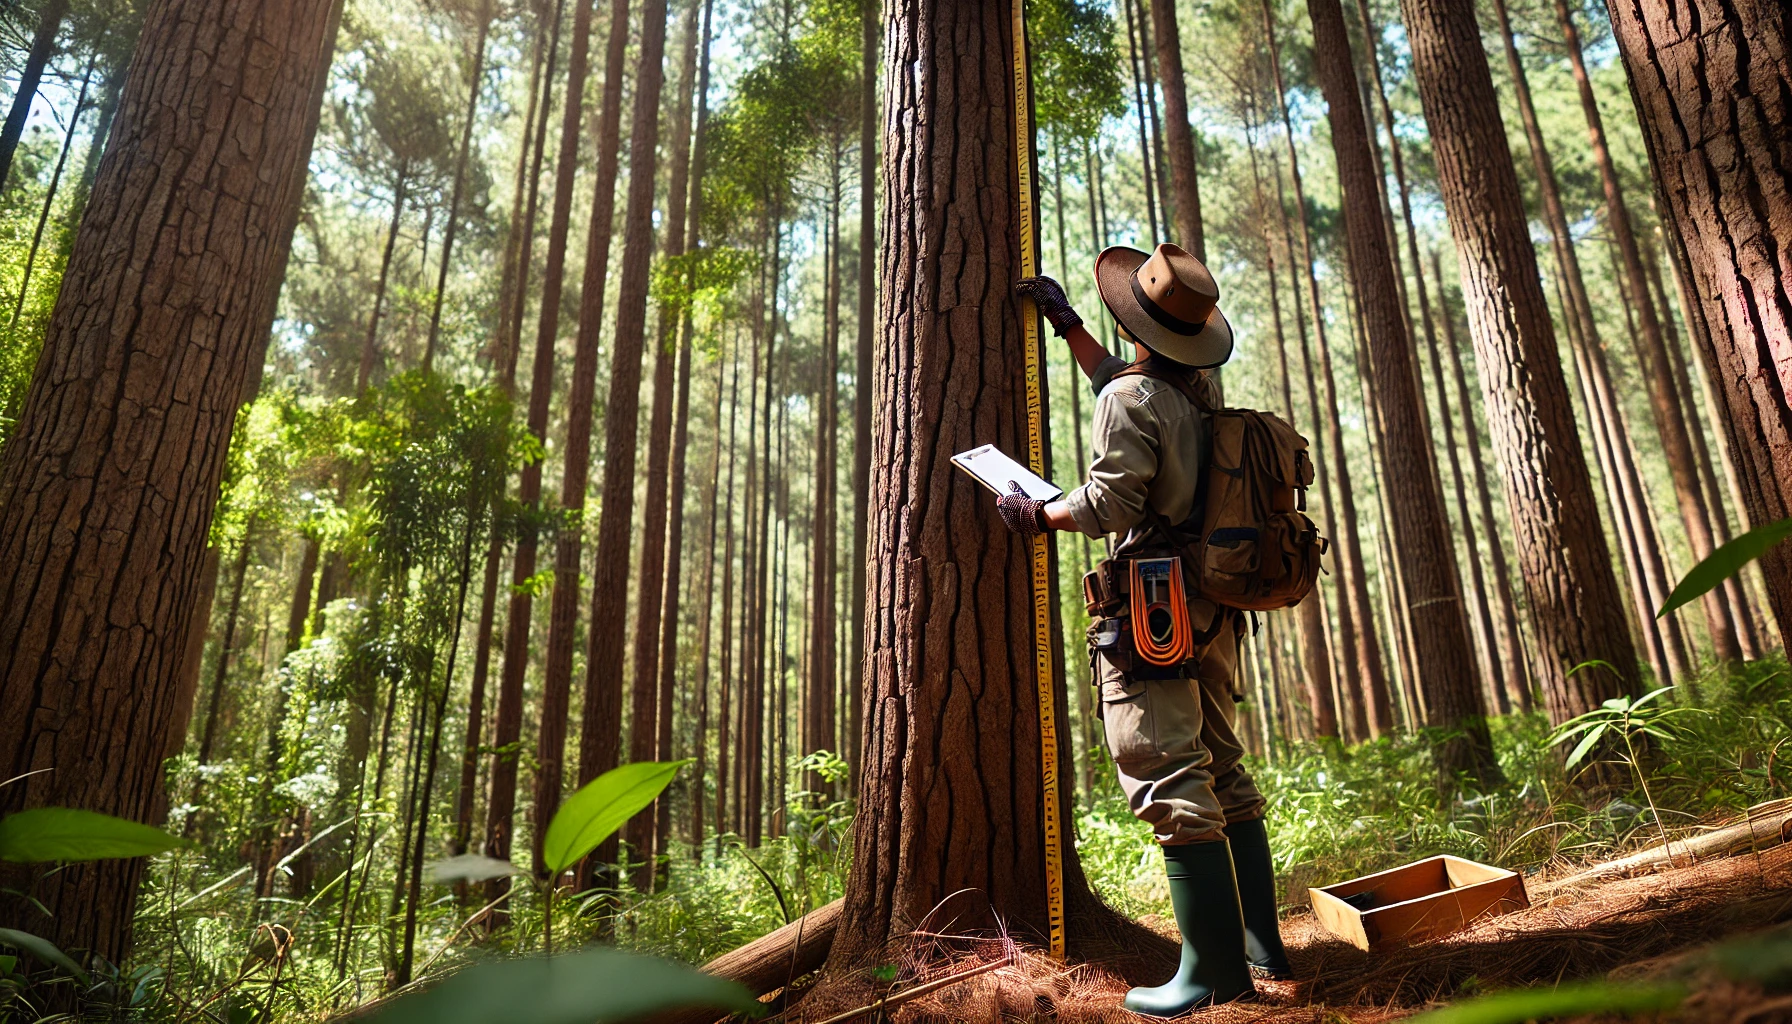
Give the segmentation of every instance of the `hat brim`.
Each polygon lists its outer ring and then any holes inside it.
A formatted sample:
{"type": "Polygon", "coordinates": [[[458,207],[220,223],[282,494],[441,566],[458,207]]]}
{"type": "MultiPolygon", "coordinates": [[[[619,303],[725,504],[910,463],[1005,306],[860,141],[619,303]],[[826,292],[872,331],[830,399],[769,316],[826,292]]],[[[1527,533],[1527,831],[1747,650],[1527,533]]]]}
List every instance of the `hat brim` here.
{"type": "Polygon", "coordinates": [[[1095,262],[1095,277],[1100,297],[1112,316],[1134,338],[1158,354],[1181,364],[1202,369],[1217,367],[1228,361],[1234,349],[1234,333],[1228,321],[1216,305],[1200,332],[1193,335],[1178,334],[1158,322],[1142,307],[1132,292],[1130,280],[1137,268],[1150,258],[1147,253],[1125,246],[1114,246],[1103,250],[1095,262]]]}

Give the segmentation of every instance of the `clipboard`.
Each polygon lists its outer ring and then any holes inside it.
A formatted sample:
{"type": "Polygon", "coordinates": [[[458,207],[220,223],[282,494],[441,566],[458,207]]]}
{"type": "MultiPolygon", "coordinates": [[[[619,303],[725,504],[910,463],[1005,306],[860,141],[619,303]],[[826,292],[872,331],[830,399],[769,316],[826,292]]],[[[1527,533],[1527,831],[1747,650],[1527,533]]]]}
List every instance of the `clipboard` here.
{"type": "Polygon", "coordinates": [[[1008,494],[1010,482],[1017,483],[1031,499],[1045,501],[1054,500],[1064,493],[1063,489],[1040,477],[992,444],[986,444],[952,456],[951,461],[958,467],[998,496],[1008,494]]]}

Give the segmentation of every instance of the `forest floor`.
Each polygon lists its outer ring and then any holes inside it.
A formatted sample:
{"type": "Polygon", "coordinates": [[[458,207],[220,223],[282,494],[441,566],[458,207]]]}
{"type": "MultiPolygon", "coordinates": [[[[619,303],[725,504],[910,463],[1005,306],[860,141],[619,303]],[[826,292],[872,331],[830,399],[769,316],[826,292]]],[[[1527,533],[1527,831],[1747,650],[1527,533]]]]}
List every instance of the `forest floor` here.
{"type": "MultiPolygon", "coordinates": [[[[1485,920],[1450,936],[1376,954],[1361,951],[1322,931],[1309,910],[1284,920],[1284,930],[1299,982],[1259,984],[1259,1000],[1207,1010],[1187,1019],[1216,1024],[1378,1024],[1485,992],[1603,978],[1610,992],[1683,989],[1687,994],[1676,1009],[1628,1019],[1734,1024],[1792,1021],[1792,930],[1772,927],[1792,920],[1792,845],[1634,877],[1566,884],[1543,873],[1527,878],[1531,907],[1485,920]]],[[[1120,1008],[1127,984],[1115,975],[1087,965],[1066,968],[1035,952],[1020,951],[1017,963],[964,979],[892,1009],[883,1018],[901,1024],[942,1021],[988,1024],[1028,1019],[1113,1024],[1148,1020],[1120,1008]]],[[[915,982],[946,977],[975,965],[975,954],[935,964],[915,982]]],[[[1150,916],[1141,922],[1171,936],[1173,923],[1150,916]]],[[[1592,1021],[1625,1019],[1594,1013],[1573,1019],[1592,1021]]]]}

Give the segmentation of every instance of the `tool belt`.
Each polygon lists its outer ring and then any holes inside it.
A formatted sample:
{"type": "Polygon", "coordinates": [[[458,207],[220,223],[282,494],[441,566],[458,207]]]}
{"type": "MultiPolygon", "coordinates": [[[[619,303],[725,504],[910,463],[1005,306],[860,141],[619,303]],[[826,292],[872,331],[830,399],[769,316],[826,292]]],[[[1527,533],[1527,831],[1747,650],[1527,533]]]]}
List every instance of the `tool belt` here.
{"type": "Polygon", "coordinates": [[[1087,633],[1091,657],[1100,652],[1119,670],[1138,679],[1169,679],[1186,675],[1185,666],[1197,660],[1227,622],[1227,611],[1189,591],[1179,557],[1122,556],[1103,560],[1083,580],[1086,609],[1095,618],[1087,633]]]}

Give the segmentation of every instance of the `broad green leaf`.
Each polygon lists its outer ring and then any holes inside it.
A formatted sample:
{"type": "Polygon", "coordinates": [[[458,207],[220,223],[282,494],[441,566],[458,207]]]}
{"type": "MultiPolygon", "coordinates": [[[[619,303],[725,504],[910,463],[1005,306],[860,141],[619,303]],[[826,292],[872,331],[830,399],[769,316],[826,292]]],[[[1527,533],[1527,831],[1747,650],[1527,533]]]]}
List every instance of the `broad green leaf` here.
{"type": "Polygon", "coordinates": [[[1690,570],[1671,593],[1656,616],[1660,618],[1697,599],[1738,573],[1750,562],[1759,558],[1774,546],[1792,536],[1792,517],[1748,531],[1720,547],[1690,570]]]}
{"type": "Polygon", "coordinates": [[[88,976],[76,963],[54,944],[43,938],[33,934],[8,928],[0,928],[0,945],[6,945],[26,952],[40,961],[60,968],[83,983],[87,984],[88,976]]]}
{"type": "Polygon", "coordinates": [[[463,854],[427,864],[424,869],[425,881],[436,884],[452,884],[462,882],[477,882],[524,873],[522,869],[508,861],[472,854],[463,854]]]}
{"type": "Polygon", "coordinates": [[[8,975],[12,972],[17,963],[17,957],[9,955],[0,955],[0,976],[8,975]]]}
{"type": "Polygon", "coordinates": [[[547,1024],[586,1024],[619,1021],[674,1007],[710,1007],[757,1016],[763,1007],[743,987],[672,961],[593,946],[582,951],[548,958],[536,957],[499,961],[473,966],[432,987],[398,999],[374,1014],[368,1024],[547,1024]]]}
{"type": "Polygon", "coordinates": [[[1519,1024],[1528,1021],[1598,1014],[1630,1015],[1671,1010],[1678,1006],[1685,996],[1684,990],[1677,987],[1655,987],[1594,982],[1549,988],[1535,988],[1504,992],[1456,1004],[1411,1018],[1408,1024],[1519,1024]]]}
{"type": "Polygon", "coordinates": [[[185,845],[186,841],[155,827],[95,812],[68,808],[38,808],[17,813],[0,820],[0,860],[25,863],[46,862],[66,862],[147,856],[185,845]]]}
{"type": "Polygon", "coordinates": [[[653,801],[670,783],[679,769],[691,761],[635,762],[611,770],[588,783],[564,802],[549,824],[543,843],[543,855],[550,870],[557,873],[577,862],[653,801]]]}
{"type": "Polygon", "coordinates": [[[1630,711],[1634,711],[1653,699],[1676,688],[1674,685],[1660,687],[1635,700],[1630,706],[1630,711]]]}
{"type": "Polygon", "coordinates": [[[1587,733],[1587,734],[1571,753],[1566,762],[1567,767],[1572,767],[1580,762],[1594,747],[1606,731],[1606,726],[1602,724],[1587,733]]]}

